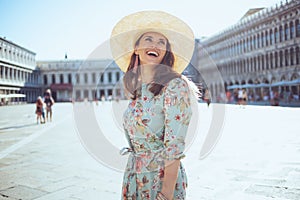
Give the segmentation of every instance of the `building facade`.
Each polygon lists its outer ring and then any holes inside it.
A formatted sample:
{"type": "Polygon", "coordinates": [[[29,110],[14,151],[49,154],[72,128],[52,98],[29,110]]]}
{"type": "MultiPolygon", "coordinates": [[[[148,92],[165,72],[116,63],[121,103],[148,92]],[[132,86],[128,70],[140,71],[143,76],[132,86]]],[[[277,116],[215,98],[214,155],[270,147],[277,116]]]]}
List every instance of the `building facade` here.
{"type": "Polygon", "coordinates": [[[35,102],[36,98],[40,91],[40,79],[39,72],[36,67],[35,53],[12,42],[0,37],[0,99],[1,105],[6,104],[12,103],[27,102],[35,102]]]}
{"type": "Polygon", "coordinates": [[[37,68],[39,69],[42,81],[42,90],[51,89],[53,97],[57,101],[68,101],[99,100],[103,98],[107,100],[114,99],[123,99],[124,95],[121,78],[123,76],[123,72],[119,68],[112,60],[72,60],[64,59],[66,60],[54,61],[37,61],[37,68]]]}
{"type": "Polygon", "coordinates": [[[300,84],[300,0],[290,0],[265,9],[251,9],[238,23],[215,35],[201,40],[198,44],[198,68],[207,78],[203,80],[210,91],[213,101],[232,101],[226,93],[233,95],[234,91],[239,88],[244,88],[247,92],[249,101],[255,102],[264,101],[268,101],[273,98],[275,93],[280,96],[280,101],[285,103],[294,102],[299,102],[300,84]]]}

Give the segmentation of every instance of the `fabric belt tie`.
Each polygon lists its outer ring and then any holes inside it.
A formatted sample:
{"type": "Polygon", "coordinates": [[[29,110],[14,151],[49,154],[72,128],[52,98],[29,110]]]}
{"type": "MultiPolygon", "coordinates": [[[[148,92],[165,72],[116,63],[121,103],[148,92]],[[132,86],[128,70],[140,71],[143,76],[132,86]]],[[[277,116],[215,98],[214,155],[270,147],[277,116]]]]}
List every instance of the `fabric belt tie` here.
{"type": "Polygon", "coordinates": [[[133,150],[133,149],[129,147],[124,147],[120,150],[119,154],[120,152],[120,156],[121,155],[123,156],[128,154],[134,151],[133,150]]]}

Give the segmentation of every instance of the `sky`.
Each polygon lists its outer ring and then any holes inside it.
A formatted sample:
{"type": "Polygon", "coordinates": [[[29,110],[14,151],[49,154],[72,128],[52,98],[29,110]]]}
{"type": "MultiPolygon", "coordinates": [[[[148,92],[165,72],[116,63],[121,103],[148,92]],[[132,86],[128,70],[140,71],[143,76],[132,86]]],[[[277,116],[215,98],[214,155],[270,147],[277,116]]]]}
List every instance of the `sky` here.
{"type": "MultiPolygon", "coordinates": [[[[107,43],[114,25],[123,17],[132,13],[144,10],[159,10],[164,11],[176,16],[186,22],[194,32],[196,38],[213,35],[236,23],[250,8],[270,7],[280,3],[280,0],[229,0],[225,1],[219,0],[153,0],[149,1],[133,0],[47,0],[41,1],[37,0],[0,0],[0,37],[4,38],[36,53],[36,60],[57,60],[64,59],[66,52],[69,59],[85,59],[98,47],[107,43]]],[[[110,54],[104,55],[102,56],[106,57],[110,54]]]]}

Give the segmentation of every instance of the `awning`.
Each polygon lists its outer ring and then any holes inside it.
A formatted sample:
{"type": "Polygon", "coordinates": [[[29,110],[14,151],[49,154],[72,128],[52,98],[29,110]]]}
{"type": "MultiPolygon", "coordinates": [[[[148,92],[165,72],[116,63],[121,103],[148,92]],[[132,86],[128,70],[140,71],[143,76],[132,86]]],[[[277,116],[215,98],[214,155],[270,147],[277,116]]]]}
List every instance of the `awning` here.
{"type": "Polygon", "coordinates": [[[300,83],[300,79],[294,79],[296,80],[288,81],[282,81],[274,83],[271,84],[271,87],[278,86],[286,86],[299,85],[300,83]]]}
{"type": "Polygon", "coordinates": [[[24,94],[0,94],[0,98],[15,98],[22,97],[26,97],[26,95],[24,94]]]}
{"type": "Polygon", "coordinates": [[[62,83],[64,84],[52,84],[50,85],[50,89],[54,91],[61,90],[72,90],[73,88],[72,84],[66,83],[62,83]]]}
{"type": "Polygon", "coordinates": [[[227,89],[231,89],[242,88],[257,88],[266,87],[270,87],[270,85],[265,83],[260,83],[262,84],[249,84],[239,85],[235,85],[227,86],[227,89]]]}
{"type": "Polygon", "coordinates": [[[251,84],[237,85],[233,85],[227,86],[227,89],[245,88],[256,88],[269,87],[284,86],[288,86],[299,85],[300,83],[300,79],[294,79],[296,80],[288,81],[283,81],[277,82],[270,84],[263,83],[257,84],[251,84]]]}

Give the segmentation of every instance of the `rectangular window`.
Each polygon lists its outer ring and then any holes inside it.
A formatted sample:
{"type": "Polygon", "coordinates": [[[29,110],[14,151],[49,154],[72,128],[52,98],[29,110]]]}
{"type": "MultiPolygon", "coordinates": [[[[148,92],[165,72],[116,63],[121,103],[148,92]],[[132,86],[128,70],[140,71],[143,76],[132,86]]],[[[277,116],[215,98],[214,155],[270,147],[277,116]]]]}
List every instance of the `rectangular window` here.
{"type": "Polygon", "coordinates": [[[92,82],[95,83],[96,83],[96,74],[94,72],[92,75],[92,82]]]}
{"type": "Polygon", "coordinates": [[[120,73],[118,71],[116,74],[116,81],[119,81],[120,79],[120,73]]]}
{"type": "Polygon", "coordinates": [[[85,73],[84,76],[84,83],[88,83],[88,74],[85,73]]]}
{"type": "Polygon", "coordinates": [[[108,74],[108,82],[111,83],[112,81],[112,73],[110,71],[108,74]]]}

